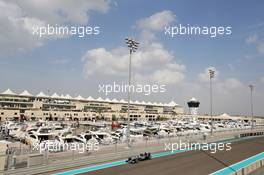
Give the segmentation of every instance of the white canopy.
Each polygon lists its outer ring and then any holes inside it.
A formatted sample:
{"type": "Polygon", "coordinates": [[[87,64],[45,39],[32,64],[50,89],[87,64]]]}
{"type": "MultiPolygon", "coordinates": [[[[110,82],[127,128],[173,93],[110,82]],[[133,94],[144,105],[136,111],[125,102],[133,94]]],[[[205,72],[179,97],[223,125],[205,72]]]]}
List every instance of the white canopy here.
{"type": "Polygon", "coordinates": [[[118,103],[119,101],[118,100],[114,98],[111,102],[118,103]]]}
{"type": "Polygon", "coordinates": [[[60,98],[60,96],[56,93],[55,93],[50,97],[53,98],[60,98]]]}
{"type": "Polygon", "coordinates": [[[136,104],[140,104],[140,102],[136,100],[134,103],[136,104]]]}
{"type": "Polygon", "coordinates": [[[47,97],[49,97],[41,91],[40,93],[35,96],[40,97],[46,98],[47,97]]]}
{"type": "Polygon", "coordinates": [[[224,113],[218,117],[221,117],[223,119],[232,119],[232,118],[229,114],[225,113],[224,113]]]}
{"type": "Polygon", "coordinates": [[[79,96],[75,97],[75,99],[80,100],[84,100],[84,99],[81,95],[77,95],[79,96]]]}
{"type": "Polygon", "coordinates": [[[147,103],[144,101],[142,101],[141,104],[143,104],[143,105],[147,103]]]}
{"type": "Polygon", "coordinates": [[[121,98],[120,103],[128,103],[123,99],[122,100],[121,98]]]}
{"type": "Polygon", "coordinates": [[[64,99],[65,97],[62,93],[60,97],[60,98],[64,99]]]}
{"type": "Polygon", "coordinates": [[[178,104],[177,104],[173,101],[172,101],[166,105],[173,107],[174,106],[178,106],[178,104]]]}
{"type": "Polygon", "coordinates": [[[153,105],[157,106],[159,104],[156,102],[154,102],[153,105]]]}
{"type": "Polygon", "coordinates": [[[158,103],[159,106],[164,106],[164,104],[162,103],[158,103]]]}
{"type": "Polygon", "coordinates": [[[86,99],[89,101],[93,101],[94,99],[94,98],[90,96],[86,99]]]}
{"type": "Polygon", "coordinates": [[[8,89],[7,90],[2,93],[2,94],[7,95],[15,95],[17,94],[12,91],[13,90],[8,89]]]}
{"type": "Polygon", "coordinates": [[[28,90],[24,90],[23,92],[18,95],[23,96],[34,96],[27,91],[28,90]]]}
{"type": "Polygon", "coordinates": [[[72,99],[72,97],[68,94],[64,97],[67,99],[72,99]]]}
{"type": "Polygon", "coordinates": [[[95,100],[98,101],[102,101],[104,100],[100,97],[99,97],[95,100]]]}
{"type": "Polygon", "coordinates": [[[103,101],[107,102],[111,102],[112,101],[108,98],[107,98],[103,101]]]}
{"type": "Polygon", "coordinates": [[[152,105],[152,103],[151,102],[147,102],[147,105],[152,105]]]}

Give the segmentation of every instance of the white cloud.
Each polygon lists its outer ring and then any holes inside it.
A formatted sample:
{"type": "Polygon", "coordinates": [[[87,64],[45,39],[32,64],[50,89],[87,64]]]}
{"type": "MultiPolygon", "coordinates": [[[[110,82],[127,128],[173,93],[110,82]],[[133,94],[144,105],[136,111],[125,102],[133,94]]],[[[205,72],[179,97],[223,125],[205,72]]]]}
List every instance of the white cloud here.
{"type": "Polygon", "coordinates": [[[53,36],[48,38],[41,38],[32,35],[33,26],[42,26],[48,24],[64,24],[68,23],[75,24],[87,24],[89,20],[89,13],[94,10],[96,11],[105,12],[109,9],[109,5],[107,0],[79,0],[78,3],[74,0],[70,0],[66,1],[60,0],[55,1],[51,0],[41,0],[37,1],[31,0],[0,0],[0,23],[1,27],[0,30],[1,34],[0,39],[0,48],[2,52],[7,52],[11,53],[14,51],[31,49],[43,45],[44,41],[51,38],[57,38],[57,36],[53,36]]]}
{"type": "Polygon", "coordinates": [[[246,43],[255,45],[256,49],[257,49],[258,53],[263,54],[264,54],[264,39],[260,37],[257,35],[252,35],[254,36],[250,36],[246,39],[246,43]]]}
{"type": "Polygon", "coordinates": [[[234,90],[239,89],[243,87],[243,84],[238,80],[234,78],[230,78],[226,79],[223,83],[223,88],[229,90],[234,90]]]}
{"type": "MultiPolygon", "coordinates": [[[[137,52],[133,54],[132,61],[133,71],[137,81],[148,81],[161,83],[168,84],[173,84],[183,80],[185,76],[184,77],[185,65],[178,64],[174,61],[175,59],[174,55],[165,49],[163,47],[160,43],[152,43],[149,45],[141,45],[141,49],[137,52]]],[[[127,48],[120,48],[108,51],[104,48],[98,48],[96,49],[88,50],[82,59],[85,63],[84,70],[86,76],[88,77],[94,74],[101,74],[119,76],[127,76],[129,56],[127,48]]]]}
{"type": "Polygon", "coordinates": [[[155,34],[154,32],[160,31],[164,29],[164,27],[175,21],[176,21],[176,15],[172,12],[168,10],[163,10],[165,11],[158,12],[154,14],[149,17],[141,19],[136,22],[136,27],[141,30],[141,38],[144,40],[151,40],[155,39],[155,34]]]}
{"type": "MultiPolygon", "coordinates": [[[[176,59],[173,53],[165,49],[162,44],[157,41],[154,41],[155,36],[155,32],[156,32],[164,28],[165,25],[167,25],[175,20],[175,15],[170,11],[165,10],[154,14],[152,16],[138,20],[136,23],[136,27],[141,30],[139,50],[133,54],[132,61],[133,73],[135,81],[150,82],[154,83],[171,84],[175,84],[185,79],[185,66],[176,62],[176,59]]],[[[82,59],[85,63],[84,68],[84,72],[87,77],[92,76],[94,74],[100,74],[116,76],[127,76],[129,56],[127,48],[119,48],[111,50],[108,50],[104,48],[98,48],[96,49],[88,50],[82,59]]]]}
{"type": "Polygon", "coordinates": [[[18,5],[23,11],[25,15],[35,17],[43,21],[46,21],[53,24],[61,24],[67,22],[77,24],[87,24],[87,23],[89,19],[89,12],[94,10],[102,12],[106,12],[109,8],[108,1],[104,0],[66,0],[68,1],[62,0],[37,0],[39,1],[31,0],[22,0],[24,1],[16,0],[9,0],[9,2],[13,2],[13,3],[18,5]]]}
{"type": "Polygon", "coordinates": [[[215,71],[215,75],[214,79],[217,79],[218,75],[219,77],[219,72],[216,68],[211,66],[211,67],[206,68],[204,71],[205,72],[203,72],[198,75],[198,79],[201,81],[205,82],[209,81],[209,70],[214,70],[215,71]]]}
{"type": "Polygon", "coordinates": [[[177,69],[173,70],[174,69],[163,68],[165,69],[155,71],[151,74],[148,75],[144,75],[136,74],[136,79],[141,82],[149,82],[163,84],[167,84],[165,85],[171,84],[175,84],[179,83],[183,81],[185,77],[184,72],[181,71],[177,69]]]}
{"type": "Polygon", "coordinates": [[[172,22],[176,20],[176,15],[172,14],[174,13],[168,10],[165,10],[154,14],[151,16],[140,20],[136,22],[136,25],[139,29],[153,31],[159,31],[163,29],[164,29],[165,26],[172,22]]]}

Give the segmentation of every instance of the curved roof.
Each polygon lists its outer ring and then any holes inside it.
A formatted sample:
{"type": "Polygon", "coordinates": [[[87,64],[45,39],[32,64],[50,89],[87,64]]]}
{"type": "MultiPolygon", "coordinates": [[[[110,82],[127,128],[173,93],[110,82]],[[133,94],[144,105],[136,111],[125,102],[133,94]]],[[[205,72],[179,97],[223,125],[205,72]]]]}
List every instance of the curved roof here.
{"type": "Polygon", "coordinates": [[[192,102],[197,102],[199,101],[195,98],[193,97],[189,100],[192,102]]]}
{"type": "Polygon", "coordinates": [[[18,95],[23,96],[34,96],[27,91],[28,90],[24,90],[23,92],[18,95]]]}
{"type": "Polygon", "coordinates": [[[8,88],[7,90],[2,93],[2,94],[7,95],[17,95],[17,94],[13,92],[13,91],[8,88]]]}

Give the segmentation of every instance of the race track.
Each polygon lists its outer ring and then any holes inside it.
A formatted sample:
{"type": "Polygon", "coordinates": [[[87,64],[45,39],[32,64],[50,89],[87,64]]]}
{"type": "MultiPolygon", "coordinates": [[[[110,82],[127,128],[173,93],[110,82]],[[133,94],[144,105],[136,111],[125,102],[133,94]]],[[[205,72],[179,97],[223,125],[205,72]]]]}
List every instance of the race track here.
{"type": "Polygon", "coordinates": [[[255,138],[251,139],[237,142],[231,144],[233,150],[227,151],[221,151],[214,154],[208,152],[198,151],[191,151],[158,158],[132,165],[128,164],[99,170],[87,173],[81,173],[87,175],[142,175],[140,174],[149,175],[173,175],[177,174],[192,175],[203,175],[212,173],[218,170],[252,156],[264,151],[264,138],[255,138]]]}

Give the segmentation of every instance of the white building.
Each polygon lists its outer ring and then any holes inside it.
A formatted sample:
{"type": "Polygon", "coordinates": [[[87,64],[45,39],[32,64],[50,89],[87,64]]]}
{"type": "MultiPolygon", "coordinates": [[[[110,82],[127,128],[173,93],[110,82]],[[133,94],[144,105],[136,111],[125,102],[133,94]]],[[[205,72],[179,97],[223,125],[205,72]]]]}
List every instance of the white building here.
{"type": "MultiPolygon", "coordinates": [[[[114,99],[112,100],[108,99],[104,99],[100,97],[96,99],[92,97],[85,98],[80,95],[73,97],[68,94],[64,95],[60,95],[56,93],[50,96],[42,92],[38,93],[37,95],[33,95],[26,90],[19,94],[16,93],[9,89],[0,94],[0,121],[11,119],[19,120],[22,119],[29,119],[34,120],[38,119],[61,120],[91,120],[97,118],[103,118],[106,120],[111,120],[113,116],[125,119],[127,118],[127,101],[114,99]]],[[[142,120],[140,119],[154,120],[160,117],[165,117],[169,118],[173,115],[184,113],[183,107],[172,101],[168,104],[135,101],[130,104],[130,116],[131,120],[142,120]]]]}

